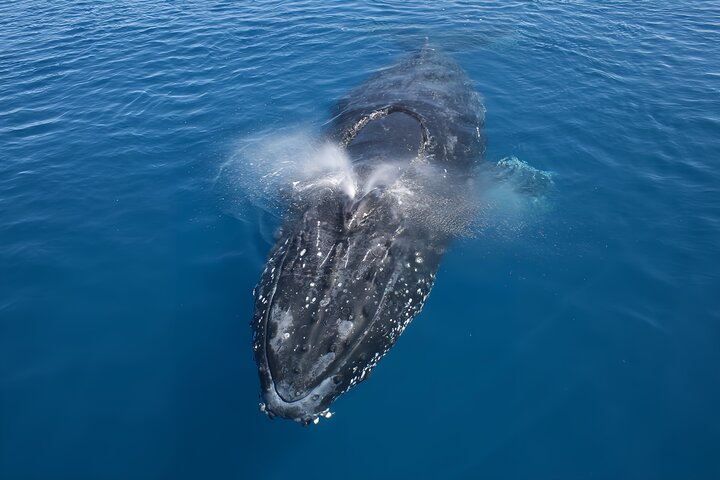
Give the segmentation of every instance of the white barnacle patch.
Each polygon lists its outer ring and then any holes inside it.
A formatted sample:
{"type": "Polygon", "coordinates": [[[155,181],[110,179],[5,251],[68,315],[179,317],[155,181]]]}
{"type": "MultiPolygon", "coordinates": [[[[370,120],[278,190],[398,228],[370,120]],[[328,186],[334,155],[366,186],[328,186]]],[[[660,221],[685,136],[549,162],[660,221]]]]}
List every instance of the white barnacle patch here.
{"type": "Polygon", "coordinates": [[[270,314],[270,322],[276,327],[275,336],[269,340],[269,346],[273,351],[277,352],[286,347],[285,343],[291,337],[290,332],[294,320],[290,310],[285,311],[276,305],[272,307],[270,314]]]}
{"type": "Polygon", "coordinates": [[[347,320],[338,320],[338,334],[340,339],[344,340],[348,337],[352,330],[354,326],[354,322],[347,320]]]}

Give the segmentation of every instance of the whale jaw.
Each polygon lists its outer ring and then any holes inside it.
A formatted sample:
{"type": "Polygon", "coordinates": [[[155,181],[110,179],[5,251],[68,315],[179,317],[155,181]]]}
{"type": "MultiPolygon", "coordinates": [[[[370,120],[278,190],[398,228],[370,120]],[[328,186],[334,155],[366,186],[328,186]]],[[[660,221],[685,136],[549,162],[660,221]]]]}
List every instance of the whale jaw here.
{"type": "Polygon", "coordinates": [[[444,246],[420,232],[408,230],[391,198],[380,190],[355,201],[331,196],[305,210],[300,220],[289,226],[271,254],[260,282],[255,291],[256,305],[253,323],[255,356],[262,386],[262,408],[268,415],[289,418],[306,425],[328,415],[331,403],[350,388],[366,379],[379,360],[385,355],[411,320],[419,313],[432,286],[444,246]]]}

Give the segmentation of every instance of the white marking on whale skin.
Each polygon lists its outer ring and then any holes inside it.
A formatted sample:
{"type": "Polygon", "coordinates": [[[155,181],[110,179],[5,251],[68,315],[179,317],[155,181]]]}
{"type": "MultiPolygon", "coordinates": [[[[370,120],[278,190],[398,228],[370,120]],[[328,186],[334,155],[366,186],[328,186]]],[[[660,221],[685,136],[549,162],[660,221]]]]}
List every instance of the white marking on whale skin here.
{"type": "MultiPolygon", "coordinates": [[[[332,252],[332,248],[327,254],[324,259],[321,263],[318,268],[322,268],[327,261],[332,252]]],[[[321,252],[318,252],[318,257],[322,256],[321,255],[321,252]]]]}
{"type": "Polygon", "coordinates": [[[326,370],[329,365],[334,361],[336,354],[333,352],[329,352],[320,356],[317,362],[313,366],[310,372],[310,377],[317,377],[326,370]]]}
{"type": "Polygon", "coordinates": [[[337,324],[338,326],[338,334],[341,340],[347,339],[352,330],[354,326],[354,322],[347,320],[338,320],[337,324]]]}
{"type": "Polygon", "coordinates": [[[289,331],[292,326],[294,319],[290,310],[285,311],[276,305],[271,308],[270,316],[271,322],[276,326],[277,330],[274,337],[269,340],[269,346],[276,353],[286,347],[285,340],[290,339],[290,333],[289,331]]]}
{"type": "Polygon", "coordinates": [[[450,134],[447,138],[447,143],[446,141],[447,148],[449,152],[454,152],[458,139],[457,136],[451,135],[450,134]]]}

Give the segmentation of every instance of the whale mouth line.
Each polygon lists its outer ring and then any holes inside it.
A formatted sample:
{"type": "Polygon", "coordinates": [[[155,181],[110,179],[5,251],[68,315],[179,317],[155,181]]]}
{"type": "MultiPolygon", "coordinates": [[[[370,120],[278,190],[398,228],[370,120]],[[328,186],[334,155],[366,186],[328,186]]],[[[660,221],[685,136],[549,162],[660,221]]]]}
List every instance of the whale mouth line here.
{"type": "MultiPolygon", "coordinates": [[[[313,393],[316,390],[322,385],[322,382],[306,392],[303,396],[293,399],[288,399],[284,397],[282,393],[278,390],[277,385],[272,374],[272,371],[269,371],[270,379],[272,383],[273,389],[278,399],[280,399],[286,406],[291,406],[295,404],[302,404],[307,401],[307,400],[313,393]]],[[[331,378],[335,375],[331,375],[331,376],[327,378],[331,378]]]]}
{"type": "MultiPolygon", "coordinates": [[[[278,389],[278,385],[273,374],[273,370],[270,366],[269,360],[268,363],[268,373],[269,379],[272,385],[272,388],[277,398],[281,400],[286,406],[301,405],[309,400],[307,399],[313,400],[313,394],[323,386],[326,381],[335,378],[340,369],[336,366],[332,371],[332,373],[326,372],[326,375],[323,375],[324,378],[311,388],[307,390],[304,394],[293,399],[289,399],[278,389]]],[[[346,365],[342,362],[342,366],[346,365]]]]}
{"type": "MultiPolygon", "coordinates": [[[[333,370],[332,375],[326,375],[324,380],[319,382],[303,395],[291,400],[286,398],[278,389],[278,385],[275,380],[270,360],[268,357],[268,329],[270,312],[271,312],[277,290],[277,285],[280,280],[279,274],[274,284],[272,293],[267,300],[270,306],[267,310],[264,316],[265,343],[264,348],[264,359],[267,370],[268,378],[272,386],[272,390],[274,393],[274,400],[278,400],[282,402],[282,407],[291,407],[295,405],[301,405],[306,402],[309,398],[312,399],[312,393],[322,387],[327,380],[334,378],[337,375],[338,369],[337,365],[333,370]]],[[[284,255],[278,266],[280,271],[287,260],[289,253],[289,249],[284,255]]],[[[266,399],[268,411],[272,412],[273,408],[269,405],[270,401],[266,399]]],[[[321,413],[318,413],[315,417],[321,413]]]]}

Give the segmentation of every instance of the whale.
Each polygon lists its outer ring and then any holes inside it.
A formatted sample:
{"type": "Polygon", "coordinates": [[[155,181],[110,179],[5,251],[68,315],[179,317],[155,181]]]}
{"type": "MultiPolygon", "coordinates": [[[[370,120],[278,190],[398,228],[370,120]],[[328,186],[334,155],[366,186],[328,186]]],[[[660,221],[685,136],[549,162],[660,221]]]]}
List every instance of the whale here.
{"type": "Polygon", "coordinates": [[[434,283],[442,259],[454,237],[452,229],[444,228],[444,222],[453,222],[452,215],[435,213],[453,211],[484,152],[484,106],[468,75],[454,60],[427,46],[381,69],[338,101],[323,131],[324,139],[348,157],[351,182],[318,182],[291,198],[276,241],[254,292],[253,335],[252,345],[260,381],[260,409],[272,418],[281,417],[307,425],[331,416],[330,405],[339,397],[366,378],[422,309],[434,283]]]}

